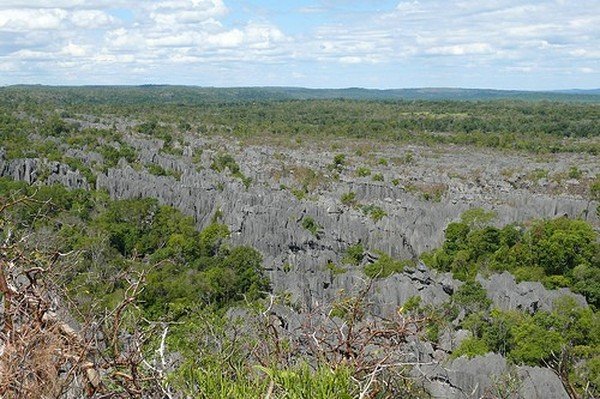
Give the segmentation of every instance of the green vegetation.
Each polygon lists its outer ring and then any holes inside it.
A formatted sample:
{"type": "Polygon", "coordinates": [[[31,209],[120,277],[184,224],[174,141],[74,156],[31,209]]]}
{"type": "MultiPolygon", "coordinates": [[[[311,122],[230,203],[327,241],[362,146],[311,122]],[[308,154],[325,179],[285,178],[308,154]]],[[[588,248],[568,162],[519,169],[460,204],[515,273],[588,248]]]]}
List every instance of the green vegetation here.
{"type": "Polygon", "coordinates": [[[455,277],[465,280],[471,279],[479,272],[508,271],[514,274],[518,280],[539,281],[551,288],[566,286],[584,295],[590,304],[596,307],[600,306],[600,245],[597,232],[586,222],[579,220],[571,220],[565,217],[549,220],[536,221],[525,229],[515,225],[508,225],[501,229],[491,226],[483,227],[494,216],[481,210],[466,213],[461,222],[449,224],[445,232],[445,241],[441,249],[422,255],[423,260],[430,266],[443,271],[451,271],[455,277]]]}
{"type": "Polygon", "coordinates": [[[453,294],[452,299],[454,303],[458,305],[468,313],[480,312],[488,309],[492,302],[487,297],[486,292],[479,282],[473,281],[467,281],[453,294]]]}
{"type": "Polygon", "coordinates": [[[315,220],[310,216],[306,216],[302,218],[301,223],[302,227],[307,230],[313,235],[318,238],[318,234],[321,228],[315,220]]]}
{"type": "Polygon", "coordinates": [[[424,306],[419,296],[409,298],[399,312],[416,315],[429,319],[425,334],[430,341],[437,341],[444,330],[464,329],[472,333],[452,353],[451,358],[463,356],[471,358],[491,352],[499,353],[507,358],[509,366],[522,365],[549,367],[561,373],[562,383],[573,388],[573,393],[579,397],[595,397],[600,391],[600,370],[597,365],[600,357],[600,316],[593,308],[583,307],[571,297],[565,296],[556,300],[552,311],[538,311],[531,313],[515,310],[507,311],[494,308],[481,285],[477,281],[469,280],[455,291],[448,302],[433,306],[424,306]],[[461,320],[458,326],[453,325],[457,320],[461,320]]]}
{"type": "Polygon", "coordinates": [[[590,185],[590,195],[591,199],[598,201],[600,201],[600,175],[598,175],[592,182],[590,185]]]}
{"type": "Polygon", "coordinates": [[[148,172],[153,175],[158,176],[171,176],[175,178],[176,180],[180,180],[181,176],[181,172],[179,172],[172,170],[167,170],[160,166],[161,165],[153,164],[146,164],[145,166],[148,172]]]}
{"type": "Polygon", "coordinates": [[[376,205],[364,205],[360,207],[364,214],[370,216],[373,221],[377,222],[384,218],[387,214],[382,208],[376,205]]]}
{"type": "MultiPolygon", "coordinates": [[[[191,133],[234,135],[244,139],[251,139],[260,136],[290,136],[302,141],[300,136],[329,138],[340,137],[422,144],[449,144],[470,145],[538,153],[562,151],[600,153],[600,144],[597,140],[600,112],[596,103],[499,100],[476,101],[432,101],[316,99],[308,94],[305,100],[292,100],[296,94],[274,92],[269,89],[213,89],[173,87],[90,88],[7,87],[0,90],[0,133],[4,143],[10,138],[20,136],[7,151],[11,156],[19,156],[28,151],[27,141],[18,131],[31,132],[30,125],[48,137],[63,137],[75,134],[80,128],[74,123],[65,121],[64,114],[74,118],[91,115],[100,120],[110,121],[117,117],[128,117],[140,121],[135,131],[164,141],[163,152],[178,152],[176,135],[182,132],[191,133]],[[43,121],[42,125],[14,116],[23,111],[43,121]],[[62,114],[45,114],[45,110],[63,109],[62,114]]],[[[413,157],[408,152],[404,163],[412,163],[413,157]]],[[[597,97],[589,97],[593,102],[597,97]]]]}
{"type": "Polygon", "coordinates": [[[365,252],[362,243],[358,243],[348,247],[342,260],[345,264],[349,264],[357,266],[361,263],[365,255],[365,252]]]}
{"type": "Polygon", "coordinates": [[[572,166],[571,168],[570,166],[568,173],[568,177],[571,179],[579,179],[583,176],[583,172],[577,167],[576,166],[572,166]]]}
{"type": "Polygon", "coordinates": [[[302,200],[306,198],[307,198],[308,193],[309,192],[305,189],[292,188],[290,191],[297,199],[301,201],[302,200]]]}
{"type": "Polygon", "coordinates": [[[231,175],[241,180],[245,187],[248,188],[252,182],[251,178],[245,176],[242,172],[240,167],[237,163],[235,159],[229,154],[224,154],[222,153],[215,156],[210,168],[220,173],[228,169],[231,175]]]}
{"type": "Polygon", "coordinates": [[[274,397],[283,397],[293,399],[303,399],[307,398],[324,399],[334,398],[349,399],[355,398],[360,388],[356,382],[351,379],[351,371],[347,368],[340,368],[333,370],[323,367],[315,371],[311,370],[308,365],[303,364],[289,369],[280,369],[260,367],[253,371],[244,369],[238,372],[236,376],[224,374],[223,369],[215,365],[210,368],[201,368],[194,366],[177,376],[175,382],[185,387],[186,394],[192,397],[209,399],[216,398],[239,399],[258,398],[263,397],[271,384],[274,397]]]}
{"type": "Polygon", "coordinates": [[[261,257],[255,250],[247,247],[230,248],[225,244],[229,232],[226,226],[216,223],[197,233],[192,219],[167,206],[159,206],[155,199],[111,201],[102,192],[69,191],[59,186],[43,186],[37,189],[24,184],[0,179],[0,196],[9,197],[18,192],[24,196],[36,191],[37,207],[17,207],[10,216],[22,224],[51,230],[61,251],[81,251],[88,253],[66,277],[75,297],[82,301],[82,308],[90,301],[82,296],[84,292],[94,297],[97,303],[108,306],[124,295],[119,276],[141,272],[146,274],[147,283],[143,295],[143,310],[147,316],[174,321],[197,310],[202,306],[227,306],[245,298],[251,300],[261,297],[268,288],[268,282],[262,274],[261,257]],[[36,220],[39,211],[44,211],[47,217],[43,220],[36,220]],[[60,223],[61,220],[71,220],[68,224],[60,223]]]}
{"type": "Polygon", "coordinates": [[[290,169],[298,186],[291,188],[292,193],[300,200],[306,198],[318,188],[324,182],[324,177],[322,173],[310,168],[301,166],[297,166],[290,169]]]}
{"type": "MultiPolygon", "coordinates": [[[[124,142],[120,133],[109,129],[81,128],[78,124],[65,122],[59,115],[52,113],[42,116],[36,121],[16,118],[0,107],[0,141],[5,152],[5,159],[26,158],[39,158],[61,162],[68,165],[73,169],[80,171],[91,185],[95,184],[97,172],[105,172],[108,168],[115,167],[121,158],[132,164],[137,160],[137,153],[134,148],[124,142]],[[102,156],[102,162],[87,164],[84,159],[66,155],[70,147],[78,147],[82,150],[96,152],[102,156]],[[37,132],[40,136],[31,136],[37,132]]],[[[42,173],[41,180],[45,177],[42,173]]]]}
{"type": "Polygon", "coordinates": [[[356,197],[356,193],[351,191],[346,193],[341,196],[340,200],[344,205],[349,206],[355,206],[357,203],[356,197]]]}
{"type": "Polygon", "coordinates": [[[600,371],[596,366],[600,353],[600,316],[590,309],[581,307],[570,298],[566,297],[559,300],[552,312],[539,311],[532,315],[517,311],[484,310],[473,313],[463,321],[462,327],[470,330],[473,336],[465,340],[453,353],[454,357],[465,355],[471,357],[491,352],[499,353],[506,356],[516,364],[539,366],[567,360],[563,367],[568,380],[579,391],[591,388],[587,384],[592,383],[591,393],[600,388],[600,371]]]}
{"type": "Polygon", "coordinates": [[[397,260],[382,252],[378,252],[377,254],[379,257],[375,262],[367,265],[363,269],[366,275],[370,278],[385,278],[390,276],[393,274],[402,272],[406,267],[415,265],[412,261],[408,260],[397,260]]]}
{"type": "Polygon", "coordinates": [[[345,268],[341,267],[330,261],[328,261],[326,265],[327,270],[329,270],[333,275],[337,275],[345,273],[347,271],[345,268]]]}
{"type": "MultiPolygon", "coordinates": [[[[102,317],[111,311],[119,314],[119,325],[108,325],[116,330],[121,325],[123,329],[147,337],[139,354],[153,354],[163,350],[177,354],[178,360],[161,381],[175,391],[192,397],[209,398],[231,398],[262,397],[267,391],[290,398],[354,398],[368,380],[369,373],[358,369],[364,360],[356,359],[349,363],[335,357],[322,359],[309,367],[302,358],[292,362],[290,357],[298,353],[288,338],[278,336],[277,330],[264,323],[264,307],[257,301],[269,291],[268,280],[264,277],[260,254],[249,247],[231,247],[228,243],[229,229],[219,222],[219,213],[205,229],[198,233],[192,220],[171,207],[163,206],[151,199],[110,200],[105,193],[98,191],[68,190],[60,186],[31,187],[24,183],[0,179],[0,197],[7,200],[35,194],[35,200],[15,203],[3,213],[0,222],[2,240],[10,233],[34,238],[30,245],[38,246],[37,240],[54,252],[77,254],[77,260],[57,258],[54,285],[64,286],[77,318],[82,321],[92,314],[102,317]],[[235,307],[249,313],[243,330],[239,328],[240,321],[228,317],[228,310],[235,307]],[[143,287],[133,295],[129,283],[134,280],[143,287]],[[155,334],[156,327],[164,329],[162,334],[155,334]],[[120,304],[133,302],[135,306],[126,307],[120,304]]],[[[377,383],[376,390],[387,398],[417,389],[401,384],[406,380],[399,378],[393,385],[377,383]]],[[[357,323],[361,304],[353,299],[344,310],[349,322],[357,323]]],[[[99,348],[103,356],[113,356],[118,347],[99,348]]],[[[330,263],[327,268],[334,274],[343,273],[342,268],[330,263]]],[[[361,257],[359,246],[350,251],[356,259],[361,257]]],[[[382,256],[380,263],[388,270],[391,263],[382,256]]],[[[352,338],[367,336],[358,328],[352,338]]]]}
{"type": "Polygon", "coordinates": [[[489,224],[495,219],[497,215],[494,211],[487,211],[482,208],[473,208],[464,212],[461,216],[461,222],[467,225],[471,228],[481,229],[489,224]]]}
{"type": "MultiPolygon", "coordinates": [[[[419,195],[424,201],[440,202],[443,196],[446,192],[448,190],[448,186],[446,184],[436,183],[408,183],[405,187],[406,191],[419,195]]],[[[396,179],[396,183],[392,182],[395,186],[399,184],[399,180],[396,179]]]]}
{"type": "Polygon", "coordinates": [[[357,168],[356,173],[358,177],[366,177],[371,175],[371,171],[370,168],[363,166],[361,166],[357,168]]]}
{"type": "Polygon", "coordinates": [[[549,174],[548,170],[544,169],[535,169],[529,173],[527,177],[530,181],[536,182],[542,179],[547,179],[549,175],[549,174]]]}
{"type": "Polygon", "coordinates": [[[330,166],[331,169],[337,171],[338,173],[342,172],[346,164],[346,158],[345,154],[338,154],[334,156],[333,162],[330,166]]]}

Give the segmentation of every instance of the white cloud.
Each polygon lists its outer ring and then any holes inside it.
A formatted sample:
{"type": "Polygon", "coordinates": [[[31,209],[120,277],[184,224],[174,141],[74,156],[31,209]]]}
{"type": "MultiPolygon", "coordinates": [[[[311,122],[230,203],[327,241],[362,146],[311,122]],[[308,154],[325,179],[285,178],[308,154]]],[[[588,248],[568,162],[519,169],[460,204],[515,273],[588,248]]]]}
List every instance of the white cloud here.
{"type": "Polygon", "coordinates": [[[25,49],[14,52],[10,54],[10,59],[14,60],[27,61],[41,61],[39,60],[45,61],[55,59],[54,53],[44,52],[25,49]]]}
{"type": "Polygon", "coordinates": [[[486,43],[470,43],[468,44],[462,44],[445,46],[433,47],[425,50],[425,54],[438,55],[451,55],[455,56],[464,55],[474,55],[489,54],[493,52],[493,47],[486,43]]]}
{"type": "Polygon", "coordinates": [[[12,72],[16,72],[19,68],[18,64],[14,61],[6,61],[0,60],[0,72],[8,72],[6,73],[12,72]]]}
{"type": "Polygon", "coordinates": [[[344,56],[339,59],[340,62],[346,64],[355,64],[362,63],[363,61],[363,59],[359,57],[353,56],[344,56]]]}
{"type": "Polygon", "coordinates": [[[132,50],[138,48],[142,48],[145,43],[145,39],[139,35],[135,35],[130,32],[124,28],[119,28],[112,31],[107,32],[105,38],[111,49],[118,50],[124,49],[127,50],[132,50]]]}
{"type": "Polygon", "coordinates": [[[87,55],[88,54],[88,50],[83,46],[74,44],[70,42],[65,46],[62,49],[60,53],[61,54],[71,57],[83,57],[87,55]]]}
{"type": "Polygon", "coordinates": [[[244,30],[245,40],[252,47],[258,49],[263,49],[271,47],[274,44],[286,41],[286,36],[277,28],[273,26],[265,24],[257,24],[251,23],[246,26],[244,30]]]}
{"type": "Polygon", "coordinates": [[[208,16],[222,15],[227,12],[227,8],[222,0],[166,0],[168,1],[149,2],[143,6],[151,10],[172,9],[182,9],[203,10],[208,16]]]}
{"type": "Polygon", "coordinates": [[[105,12],[98,10],[79,10],[73,12],[70,16],[71,21],[77,28],[95,29],[109,26],[115,23],[115,18],[105,12]]]}
{"type": "MultiPolygon", "coordinates": [[[[383,11],[377,11],[378,2],[361,2],[360,10],[352,11],[357,1],[319,1],[316,5],[301,8],[275,3],[259,7],[219,0],[0,0],[0,65],[5,71],[17,65],[26,73],[61,73],[61,67],[73,74],[74,69],[106,71],[108,81],[116,68],[122,67],[122,73],[164,73],[167,78],[178,68],[214,68],[248,76],[251,63],[260,72],[260,65],[288,62],[335,70],[343,63],[345,72],[382,65],[402,65],[419,70],[426,68],[450,71],[446,76],[455,76],[454,70],[468,71],[462,75],[492,73],[497,70],[513,73],[530,71],[566,74],[597,74],[600,61],[600,3],[596,0],[578,0],[577,4],[568,1],[546,0],[525,3],[519,0],[403,0],[383,11]],[[288,26],[281,22],[278,26],[271,18],[280,17],[282,8],[295,13],[298,20],[288,26]],[[314,15],[304,28],[299,20],[306,13],[314,15]],[[270,11],[278,6],[280,13],[270,11]]],[[[294,72],[312,80],[316,74],[290,67],[289,77],[299,79],[294,72]]]]}
{"type": "Polygon", "coordinates": [[[27,8],[31,9],[44,8],[65,8],[80,7],[86,5],[86,0],[30,0],[26,1],[22,0],[2,0],[0,3],[0,8],[27,8]]]}
{"type": "Polygon", "coordinates": [[[92,60],[101,63],[106,63],[110,64],[119,63],[131,63],[135,61],[135,57],[130,54],[100,54],[93,56],[92,60]]]}
{"type": "Polygon", "coordinates": [[[420,2],[415,0],[416,1],[402,1],[398,3],[396,7],[396,11],[403,12],[412,12],[420,10],[420,2]]]}
{"type": "Polygon", "coordinates": [[[595,59],[600,60],[600,49],[596,47],[592,49],[578,48],[575,49],[570,52],[570,55],[575,56],[573,57],[584,58],[595,59]]]}
{"type": "Polygon", "coordinates": [[[244,39],[244,33],[237,29],[233,29],[233,30],[220,33],[213,35],[207,37],[206,43],[213,46],[225,48],[238,46],[243,43],[244,39]]]}
{"type": "Polygon", "coordinates": [[[195,45],[199,40],[199,36],[193,32],[182,32],[184,33],[166,34],[161,36],[153,39],[146,40],[147,45],[151,47],[171,47],[175,48],[180,47],[190,47],[195,45]]]}
{"type": "Polygon", "coordinates": [[[67,11],[60,9],[5,9],[0,12],[0,31],[11,31],[15,32],[35,30],[49,30],[60,29],[61,25],[68,15],[67,11]]]}
{"type": "Polygon", "coordinates": [[[201,23],[213,16],[212,14],[203,10],[198,11],[196,10],[179,10],[166,13],[167,12],[154,12],[150,14],[150,17],[154,23],[166,27],[171,27],[179,25],[201,23]]]}

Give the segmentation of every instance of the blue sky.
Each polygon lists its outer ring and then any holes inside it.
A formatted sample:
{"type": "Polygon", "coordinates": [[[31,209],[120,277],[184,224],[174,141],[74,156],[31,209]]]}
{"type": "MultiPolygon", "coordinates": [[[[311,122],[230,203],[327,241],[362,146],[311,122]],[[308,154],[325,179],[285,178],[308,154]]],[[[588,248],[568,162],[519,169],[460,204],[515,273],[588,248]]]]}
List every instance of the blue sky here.
{"type": "Polygon", "coordinates": [[[247,0],[0,0],[0,84],[34,83],[49,84],[135,84],[160,83],[208,86],[281,86],[398,88],[411,87],[476,87],[508,89],[600,88],[600,0],[541,0],[528,2],[513,0],[380,0],[247,0]]]}

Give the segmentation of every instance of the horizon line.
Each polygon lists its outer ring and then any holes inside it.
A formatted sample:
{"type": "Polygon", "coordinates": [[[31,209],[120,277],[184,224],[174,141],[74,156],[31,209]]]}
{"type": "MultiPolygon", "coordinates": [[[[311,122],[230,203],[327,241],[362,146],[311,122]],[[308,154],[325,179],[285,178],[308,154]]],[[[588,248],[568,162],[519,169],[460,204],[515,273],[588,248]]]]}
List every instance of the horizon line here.
{"type": "Polygon", "coordinates": [[[67,85],[59,84],[27,83],[15,83],[11,84],[0,84],[0,88],[4,88],[24,86],[59,88],[111,87],[182,87],[212,89],[293,89],[316,90],[356,90],[379,91],[420,90],[471,90],[509,92],[550,93],[563,93],[567,94],[572,91],[587,92],[600,91],[600,87],[590,88],[581,88],[575,87],[564,89],[531,89],[509,88],[473,87],[449,86],[429,86],[397,87],[383,88],[359,86],[329,87],[320,87],[276,85],[220,86],[185,84],[159,83],[119,84],[71,84],[67,85]]]}

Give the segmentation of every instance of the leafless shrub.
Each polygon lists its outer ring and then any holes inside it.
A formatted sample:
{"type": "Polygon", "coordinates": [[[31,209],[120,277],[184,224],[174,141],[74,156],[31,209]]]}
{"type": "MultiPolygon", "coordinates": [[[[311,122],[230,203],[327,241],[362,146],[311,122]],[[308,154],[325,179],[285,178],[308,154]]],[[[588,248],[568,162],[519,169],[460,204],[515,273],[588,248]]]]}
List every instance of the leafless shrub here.
{"type": "Polygon", "coordinates": [[[138,328],[124,336],[123,319],[128,309],[134,305],[143,287],[144,275],[130,276],[124,300],[103,317],[70,321],[66,310],[69,299],[64,296],[65,291],[55,282],[59,280],[56,265],[74,260],[77,254],[65,254],[37,249],[30,241],[28,236],[15,236],[10,222],[3,216],[9,210],[35,201],[33,197],[22,197],[0,203],[0,231],[4,240],[0,245],[0,291],[2,298],[0,313],[0,397],[8,399],[29,398],[128,398],[169,397],[169,392],[162,384],[162,376],[160,370],[144,359],[142,349],[148,335],[138,328]]]}

